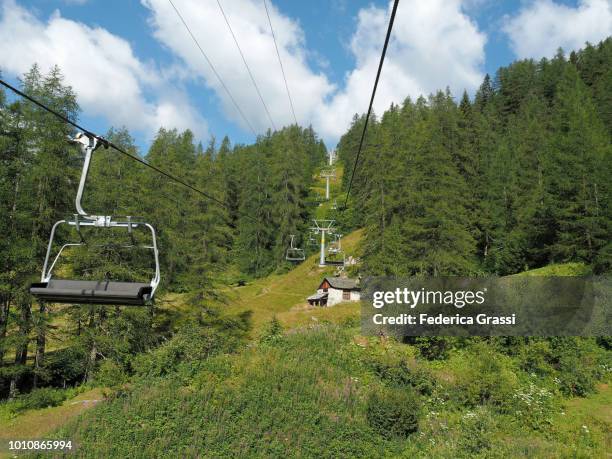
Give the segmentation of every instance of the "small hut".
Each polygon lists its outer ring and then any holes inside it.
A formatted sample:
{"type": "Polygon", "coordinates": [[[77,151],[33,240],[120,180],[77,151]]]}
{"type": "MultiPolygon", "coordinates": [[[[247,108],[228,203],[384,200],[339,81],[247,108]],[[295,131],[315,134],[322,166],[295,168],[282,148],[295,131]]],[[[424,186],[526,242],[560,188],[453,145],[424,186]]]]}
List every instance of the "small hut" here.
{"type": "Polygon", "coordinates": [[[332,306],[338,303],[352,301],[360,301],[360,289],[358,279],[354,279],[337,277],[325,277],[319,286],[316,293],[306,298],[309,304],[317,306],[332,306]]]}

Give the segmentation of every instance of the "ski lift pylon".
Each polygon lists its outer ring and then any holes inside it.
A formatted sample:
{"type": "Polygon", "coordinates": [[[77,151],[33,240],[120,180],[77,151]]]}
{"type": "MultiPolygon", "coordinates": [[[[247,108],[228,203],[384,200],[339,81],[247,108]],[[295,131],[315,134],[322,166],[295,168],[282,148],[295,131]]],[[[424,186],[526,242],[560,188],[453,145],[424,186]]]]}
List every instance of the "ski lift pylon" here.
{"type": "Polygon", "coordinates": [[[152,225],[139,219],[129,216],[123,218],[101,215],[90,215],[83,210],[81,201],[93,152],[104,143],[93,136],[80,132],[72,141],[79,144],[85,155],[84,162],[75,202],[77,213],[70,217],[56,222],[52,228],[41,275],[41,282],[31,284],[30,293],[40,300],[57,303],[124,305],[145,305],[152,302],[161,277],[160,273],[159,256],[156,240],[156,234],[152,225]],[[53,278],[53,270],[63,251],[69,247],[88,246],[81,233],[81,227],[112,228],[125,228],[134,243],[133,232],[141,228],[146,229],[151,235],[151,245],[138,246],[133,244],[124,247],[138,247],[152,251],[155,265],[155,272],[150,282],[123,282],[108,280],[66,280],[53,278]],[[63,225],[74,228],[79,236],[79,242],[64,243],[51,262],[51,255],[57,228],[63,225]]]}

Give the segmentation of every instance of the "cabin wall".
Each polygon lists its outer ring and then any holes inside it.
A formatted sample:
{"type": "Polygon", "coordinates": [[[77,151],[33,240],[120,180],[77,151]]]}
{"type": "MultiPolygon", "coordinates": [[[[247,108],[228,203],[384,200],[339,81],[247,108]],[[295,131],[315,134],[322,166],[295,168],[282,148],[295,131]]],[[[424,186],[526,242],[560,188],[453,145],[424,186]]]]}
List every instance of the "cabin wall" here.
{"type": "Polygon", "coordinates": [[[327,306],[332,306],[343,301],[342,298],[342,290],[337,289],[333,288],[329,288],[328,291],[328,297],[327,306]]]}
{"type": "Polygon", "coordinates": [[[350,300],[343,299],[343,290],[339,289],[329,288],[328,293],[328,297],[327,306],[332,306],[339,303],[349,301],[353,302],[354,301],[360,301],[360,291],[350,290],[350,300]]]}

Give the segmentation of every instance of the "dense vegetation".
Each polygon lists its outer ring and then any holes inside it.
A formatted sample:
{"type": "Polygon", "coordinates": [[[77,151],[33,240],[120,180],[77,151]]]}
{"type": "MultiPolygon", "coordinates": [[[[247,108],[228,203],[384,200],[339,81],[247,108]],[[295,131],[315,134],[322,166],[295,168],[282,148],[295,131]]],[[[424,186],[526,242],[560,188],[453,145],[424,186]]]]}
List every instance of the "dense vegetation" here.
{"type": "MultiPolygon", "coordinates": [[[[312,130],[294,126],[260,137],[254,145],[231,145],[227,137],[218,145],[213,138],[206,147],[194,143],[192,132],[160,129],[143,159],[181,178],[228,205],[224,208],[109,149],[99,148],[94,154],[83,204],[86,210],[97,214],[142,216],[157,228],[163,276],[162,291],[189,292],[192,303],[203,307],[215,293],[214,285],[229,272],[261,276],[284,266],[284,252],[291,234],[302,234],[311,211],[307,198],[315,167],[324,161],[326,149],[312,130]]],[[[168,318],[157,315],[155,309],[121,311],[117,308],[80,307],[60,308],[34,303],[27,288],[39,275],[52,223],[74,213],[74,197],[82,163],[81,150],[65,141],[72,128],[25,100],[8,101],[0,91],[0,306],[0,393],[3,397],[43,385],[64,385],[90,379],[100,355],[128,365],[132,355],[147,350],[172,330],[168,318]],[[63,348],[45,356],[48,334],[60,335],[63,348]],[[27,363],[33,347],[34,364],[27,363]]],[[[84,236],[103,245],[67,254],[57,272],[79,278],[130,280],[152,278],[150,255],[121,249],[119,242],[129,242],[128,236],[115,231],[109,236],[92,231],[84,236]]],[[[36,66],[22,78],[22,90],[74,120],[79,112],[74,92],[63,84],[59,68],[43,76],[36,66]]],[[[126,129],[109,130],[107,138],[136,156],[140,154],[126,129]]],[[[75,234],[59,233],[58,243],[77,239],[75,234]]]]}
{"type": "MultiPolygon", "coordinates": [[[[508,274],[556,262],[581,261],[594,265],[596,272],[609,271],[612,261],[612,206],[610,202],[612,111],[612,38],[569,55],[567,60],[561,51],[552,59],[518,61],[498,71],[494,79],[486,76],[473,101],[464,93],[458,104],[448,91],[391,106],[378,120],[370,120],[365,148],[360,159],[349,206],[356,209],[343,217],[346,223],[366,228],[365,267],[368,272],[403,275],[419,273],[456,275],[482,272],[508,274]]],[[[365,118],[356,116],[351,127],[339,142],[338,153],[348,170],[352,169],[365,118]]],[[[344,174],[345,186],[351,175],[344,174]]]]}
{"type": "MultiPolygon", "coordinates": [[[[205,361],[195,357],[181,358],[193,348],[193,330],[186,329],[156,351],[143,357],[130,388],[119,388],[108,402],[100,405],[57,434],[58,438],[73,438],[84,457],[148,457],[152,456],[187,457],[201,454],[207,457],[282,457],[287,456],[312,457],[489,457],[598,457],[606,454],[607,425],[587,422],[566,408],[563,396],[577,389],[592,391],[596,380],[611,369],[605,367],[606,353],[591,340],[567,338],[510,342],[501,339],[469,341],[461,344],[443,361],[423,359],[417,347],[374,338],[353,338],[357,330],[350,327],[314,326],[285,336],[273,322],[260,342],[237,354],[224,352],[222,347],[205,361]],[[176,350],[185,345],[185,353],[176,350]]],[[[115,376],[106,383],[122,384],[115,376]]]]}

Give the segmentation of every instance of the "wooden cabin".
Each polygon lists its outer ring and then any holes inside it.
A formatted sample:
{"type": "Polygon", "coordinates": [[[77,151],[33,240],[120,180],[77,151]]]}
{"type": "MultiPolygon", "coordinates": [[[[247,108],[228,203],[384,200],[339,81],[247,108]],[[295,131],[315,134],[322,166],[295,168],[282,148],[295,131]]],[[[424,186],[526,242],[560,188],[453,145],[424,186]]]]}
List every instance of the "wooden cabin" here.
{"type": "Polygon", "coordinates": [[[343,302],[360,300],[360,292],[359,281],[355,279],[336,277],[325,277],[322,281],[315,294],[308,297],[307,300],[310,305],[321,306],[331,306],[343,302]]]}

